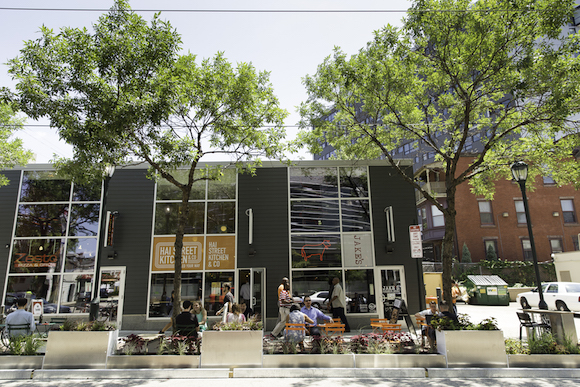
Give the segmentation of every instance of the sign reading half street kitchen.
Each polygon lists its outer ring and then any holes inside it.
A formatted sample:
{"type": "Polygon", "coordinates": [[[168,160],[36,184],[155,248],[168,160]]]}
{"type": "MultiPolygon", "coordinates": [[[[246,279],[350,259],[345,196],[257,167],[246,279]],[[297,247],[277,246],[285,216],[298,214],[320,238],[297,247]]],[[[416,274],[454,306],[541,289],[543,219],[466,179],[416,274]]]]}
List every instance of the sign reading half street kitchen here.
{"type": "MultiPolygon", "coordinates": [[[[208,237],[198,236],[192,237],[190,236],[183,239],[182,260],[182,271],[193,271],[205,269],[235,269],[235,236],[212,236],[208,237]]],[[[154,237],[153,248],[152,271],[174,271],[174,266],[175,250],[174,245],[175,241],[175,237],[154,237]]]]}

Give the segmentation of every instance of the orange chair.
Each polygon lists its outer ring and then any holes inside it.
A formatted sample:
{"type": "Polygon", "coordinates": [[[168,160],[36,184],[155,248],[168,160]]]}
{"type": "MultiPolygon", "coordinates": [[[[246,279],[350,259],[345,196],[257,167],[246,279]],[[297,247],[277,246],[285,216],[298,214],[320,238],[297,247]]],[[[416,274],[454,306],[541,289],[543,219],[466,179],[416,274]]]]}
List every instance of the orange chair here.
{"type": "Polygon", "coordinates": [[[345,324],[338,323],[334,322],[335,323],[329,323],[321,325],[318,326],[324,329],[324,334],[328,337],[337,336],[341,336],[344,334],[345,330],[345,324]]]}
{"type": "Polygon", "coordinates": [[[285,328],[285,329],[287,333],[289,332],[296,331],[304,333],[303,337],[304,336],[306,332],[306,329],[305,324],[301,323],[286,323],[285,328]]]}
{"type": "Polygon", "coordinates": [[[385,324],[390,324],[390,320],[385,318],[372,318],[370,319],[372,330],[373,328],[373,332],[377,333],[380,330],[382,330],[382,325],[385,324]]]}

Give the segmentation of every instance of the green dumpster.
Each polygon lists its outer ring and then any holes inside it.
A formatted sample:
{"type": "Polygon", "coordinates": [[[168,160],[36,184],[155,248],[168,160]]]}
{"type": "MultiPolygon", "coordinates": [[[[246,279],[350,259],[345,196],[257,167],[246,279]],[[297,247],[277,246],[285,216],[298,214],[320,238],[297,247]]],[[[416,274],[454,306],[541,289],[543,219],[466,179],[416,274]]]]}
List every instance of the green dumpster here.
{"type": "Polygon", "coordinates": [[[508,290],[508,284],[498,276],[494,275],[469,275],[465,284],[468,289],[470,289],[469,294],[470,294],[469,303],[480,305],[499,305],[508,306],[510,301],[508,290]]]}

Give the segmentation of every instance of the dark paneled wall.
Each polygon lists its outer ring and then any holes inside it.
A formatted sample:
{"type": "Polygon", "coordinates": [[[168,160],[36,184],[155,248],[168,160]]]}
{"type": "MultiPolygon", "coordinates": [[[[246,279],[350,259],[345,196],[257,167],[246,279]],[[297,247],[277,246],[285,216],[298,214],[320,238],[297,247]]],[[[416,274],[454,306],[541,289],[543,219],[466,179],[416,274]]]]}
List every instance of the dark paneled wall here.
{"type": "Polygon", "coordinates": [[[147,296],[149,276],[151,243],[154,197],[154,182],[146,178],[146,170],[126,169],[117,169],[110,181],[107,207],[107,211],[118,211],[119,215],[115,222],[114,248],[105,248],[101,257],[101,267],[112,266],[126,266],[126,275],[124,309],[124,314],[145,314],[147,309],[147,296]],[[113,249],[117,254],[117,259],[108,259],[107,255],[113,249]]]}
{"type": "Polygon", "coordinates": [[[245,174],[239,176],[238,195],[238,251],[237,264],[238,268],[261,267],[267,268],[266,275],[266,281],[267,317],[276,317],[278,313],[277,300],[277,288],[282,278],[290,276],[289,270],[288,199],[288,187],[287,168],[262,168],[257,170],[257,176],[252,176],[245,174]],[[256,252],[253,257],[249,257],[248,232],[248,216],[244,213],[248,208],[252,208],[254,216],[253,239],[253,246],[256,252]]]}
{"type": "MultiPolygon", "coordinates": [[[[10,259],[9,254],[10,249],[5,247],[5,246],[10,244],[14,225],[16,207],[18,196],[18,191],[20,180],[21,171],[4,171],[3,173],[10,181],[7,186],[0,187],[0,203],[2,204],[0,207],[0,282],[2,291],[3,291],[5,283],[7,267],[10,259]]],[[[3,299],[1,304],[4,304],[3,299]]]]}
{"type": "MultiPolygon", "coordinates": [[[[409,226],[417,224],[417,218],[414,189],[391,167],[378,167],[370,166],[371,195],[373,215],[373,226],[375,242],[376,265],[404,265],[408,306],[409,312],[414,313],[422,307],[421,299],[423,298],[422,281],[420,274],[421,259],[411,259],[409,226]],[[395,242],[392,246],[393,252],[387,252],[387,236],[386,219],[384,209],[392,205],[395,228],[395,242]]],[[[408,173],[412,173],[411,168],[408,173]]]]}

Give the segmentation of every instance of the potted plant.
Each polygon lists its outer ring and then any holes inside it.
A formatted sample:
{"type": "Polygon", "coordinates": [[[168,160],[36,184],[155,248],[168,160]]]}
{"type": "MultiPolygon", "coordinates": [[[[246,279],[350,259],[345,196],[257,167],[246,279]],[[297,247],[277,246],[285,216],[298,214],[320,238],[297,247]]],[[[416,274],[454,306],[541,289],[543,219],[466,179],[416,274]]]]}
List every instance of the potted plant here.
{"type": "Polygon", "coordinates": [[[150,340],[134,334],[121,339],[122,345],[117,355],[112,355],[108,357],[107,368],[112,369],[153,368],[199,368],[200,358],[199,354],[201,342],[199,338],[177,335],[167,337],[163,335],[159,335],[150,340]]]}
{"type": "Polygon", "coordinates": [[[107,357],[113,354],[117,347],[118,331],[114,325],[104,323],[97,321],[90,322],[69,320],[65,320],[59,331],[49,331],[45,357],[43,368],[94,368],[98,369],[106,368],[107,361],[107,357]]]}
{"type": "Polygon", "coordinates": [[[495,318],[489,318],[484,320],[478,324],[472,324],[469,320],[466,315],[460,314],[458,317],[458,321],[454,321],[449,318],[434,316],[431,323],[436,332],[437,352],[446,356],[447,367],[507,367],[507,361],[503,333],[498,327],[495,318]]]}
{"type": "Polygon", "coordinates": [[[505,345],[508,358],[509,367],[530,368],[580,368],[580,349],[576,343],[569,339],[565,339],[560,345],[551,333],[545,332],[536,337],[532,337],[527,341],[522,342],[516,339],[506,339],[505,345]]]}
{"type": "Polygon", "coordinates": [[[43,356],[39,356],[38,350],[44,345],[44,342],[38,335],[34,334],[35,335],[19,336],[12,337],[8,339],[8,345],[5,350],[0,359],[0,369],[38,369],[42,368],[43,360],[43,356]]]}
{"type": "Polygon", "coordinates": [[[236,322],[226,323],[221,322],[214,325],[212,330],[208,330],[203,333],[203,344],[201,347],[201,367],[228,368],[233,366],[246,367],[262,367],[263,335],[263,327],[262,322],[255,318],[251,318],[247,321],[242,323],[236,322]]]}

